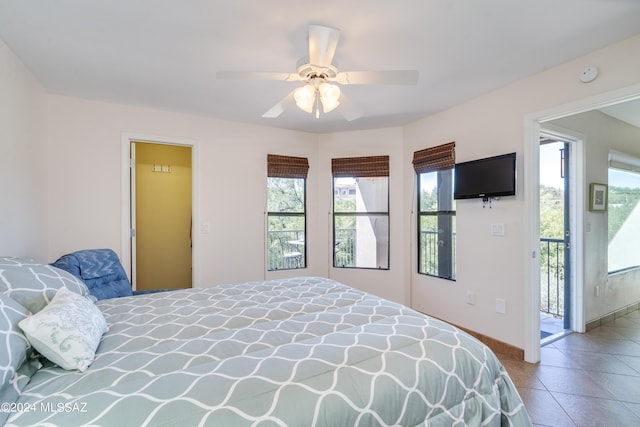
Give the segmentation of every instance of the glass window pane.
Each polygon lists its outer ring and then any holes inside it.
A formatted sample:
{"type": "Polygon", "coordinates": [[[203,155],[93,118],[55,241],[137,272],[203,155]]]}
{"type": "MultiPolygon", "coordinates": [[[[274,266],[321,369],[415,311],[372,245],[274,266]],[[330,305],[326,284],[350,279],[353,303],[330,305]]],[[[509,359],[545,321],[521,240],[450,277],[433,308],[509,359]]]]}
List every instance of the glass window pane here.
{"type": "Polygon", "coordinates": [[[418,175],[418,204],[419,208],[418,253],[418,273],[455,280],[456,274],[455,268],[456,262],[455,258],[456,248],[455,200],[453,198],[453,169],[424,173],[418,175]]]}
{"type": "Polygon", "coordinates": [[[279,178],[269,177],[267,183],[267,207],[268,211],[267,228],[267,259],[269,271],[285,269],[306,268],[305,248],[305,178],[279,178]]]}
{"type": "Polygon", "coordinates": [[[640,267],[640,253],[637,249],[637,242],[640,237],[638,233],[640,229],[640,174],[616,169],[609,169],[608,210],[608,272],[613,272],[640,267]]]}
{"type": "Polygon", "coordinates": [[[389,215],[342,215],[336,214],[334,228],[335,232],[334,267],[344,267],[389,269],[389,215]]]}
{"type": "Polygon", "coordinates": [[[300,178],[279,178],[269,177],[267,183],[268,187],[267,204],[267,208],[268,212],[292,212],[303,213],[305,210],[305,190],[304,179],[300,178]]]}
{"type": "Polygon", "coordinates": [[[437,200],[438,200],[437,185],[437,172],[431,172],[427,173],[419,174],[419,185],[420,183],[419,196],[420,203],[419,210],[422,211],[437,211],[438,207],[437,200]]]}
{"type": "Polygon", "coordinates": [[[365,213],[370,212],[388,212],[388,177],[375,177],[373,178],[334,178],[334,212],[340,213],[353,212],[365,213]]]}
{"type": "Polygon", "coordinates": [[[305,254],[305,220],[303,215],[297,216],[288,216],[268,215],[268,237],[267,241],[268,249],[268,271],[285,269],[304,268],[306,263],[305,254]]]}
{"type": "Polygon", "coordinates": [[[454,186],[453,175],[453,169],[450,170],[424,173],[419,175],[419,209],[423,212],[446,211],[455,211],[455,201],[453,198],[453,190],[454,186]]]}

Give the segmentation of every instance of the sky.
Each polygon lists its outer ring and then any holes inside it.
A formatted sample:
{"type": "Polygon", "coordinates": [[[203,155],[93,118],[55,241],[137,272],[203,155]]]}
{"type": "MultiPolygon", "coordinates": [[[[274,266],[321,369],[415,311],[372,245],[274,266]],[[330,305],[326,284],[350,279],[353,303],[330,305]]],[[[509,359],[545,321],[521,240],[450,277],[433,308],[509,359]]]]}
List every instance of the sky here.
{"type": "MultiPolygon", "coordinates": [[[[540,150],[540,184],[558,188],[564,188],[563,180],[560,177],[560,149],[563,145],[561,142],[541,145],[540,150]]],[[[640,174],[621,170],[609,169],[609,183],[623,187],[640,188],[640,174]]]]}
{"type": "Polygon", "coordinates": [[[560,157],[560,149],[564,144],[559,142],[542,145],[540,148],[540,184],[560,189],[564,188],[564,181],[560,174],[561,170],[560,169],[561,164],[560,157]]]}

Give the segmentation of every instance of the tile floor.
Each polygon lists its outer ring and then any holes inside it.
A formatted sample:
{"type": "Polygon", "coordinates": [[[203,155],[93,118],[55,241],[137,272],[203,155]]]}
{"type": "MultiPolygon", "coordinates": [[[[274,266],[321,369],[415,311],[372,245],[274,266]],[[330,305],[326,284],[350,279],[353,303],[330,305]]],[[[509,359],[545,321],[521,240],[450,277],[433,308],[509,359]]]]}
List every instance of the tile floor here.
{"type": "Polygon", "coordinates": [[[583,334],[573,333],[542,347],[540,364],[532,364],[497,354],[509,373],[526,405],[534,426],[573,427],[640,426],[640,311],[636,310],[583,334]]]}

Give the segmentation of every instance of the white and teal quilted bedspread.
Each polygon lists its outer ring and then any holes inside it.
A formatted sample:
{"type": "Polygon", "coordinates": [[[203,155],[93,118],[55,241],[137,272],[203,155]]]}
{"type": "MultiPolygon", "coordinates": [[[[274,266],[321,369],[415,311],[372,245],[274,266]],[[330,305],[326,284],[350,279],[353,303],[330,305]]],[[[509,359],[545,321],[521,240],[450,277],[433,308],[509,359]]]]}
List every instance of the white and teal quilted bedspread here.
{"type": "Polygon", "coordinates": [[[7,423],[12,426],[46,425],[51,426],[359,426],[473,426],[530,426],[530,419],[506,371],[487,347],[454,327],[404,307],[327,279],[306,277],[127,297],[96,302],[108,322],[109,330],[103,337],[94,362],[86,372],[66,371],[52,365],[41,369],[33,376],[18,402],[30,410],[12,414],[7,423]]]}

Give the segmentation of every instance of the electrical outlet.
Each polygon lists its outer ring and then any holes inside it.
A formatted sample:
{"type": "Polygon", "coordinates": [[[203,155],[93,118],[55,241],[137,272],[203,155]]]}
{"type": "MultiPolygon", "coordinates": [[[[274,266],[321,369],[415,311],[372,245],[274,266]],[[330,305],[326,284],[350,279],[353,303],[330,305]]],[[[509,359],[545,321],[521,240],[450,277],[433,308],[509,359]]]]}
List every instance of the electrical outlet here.
{"type": "Polygon", "coordinates": [[[505,300],[500,298],[496,298],[496,312],[500,314],[506,314],[506,302],[505,300]]]}
{"type": "Polygon", "coordinates": [[[499,223],[495,224],[491,224],[490,233],[491,236],[503,237],[505,234],[505,227],[503,223],[499,223]]]}

